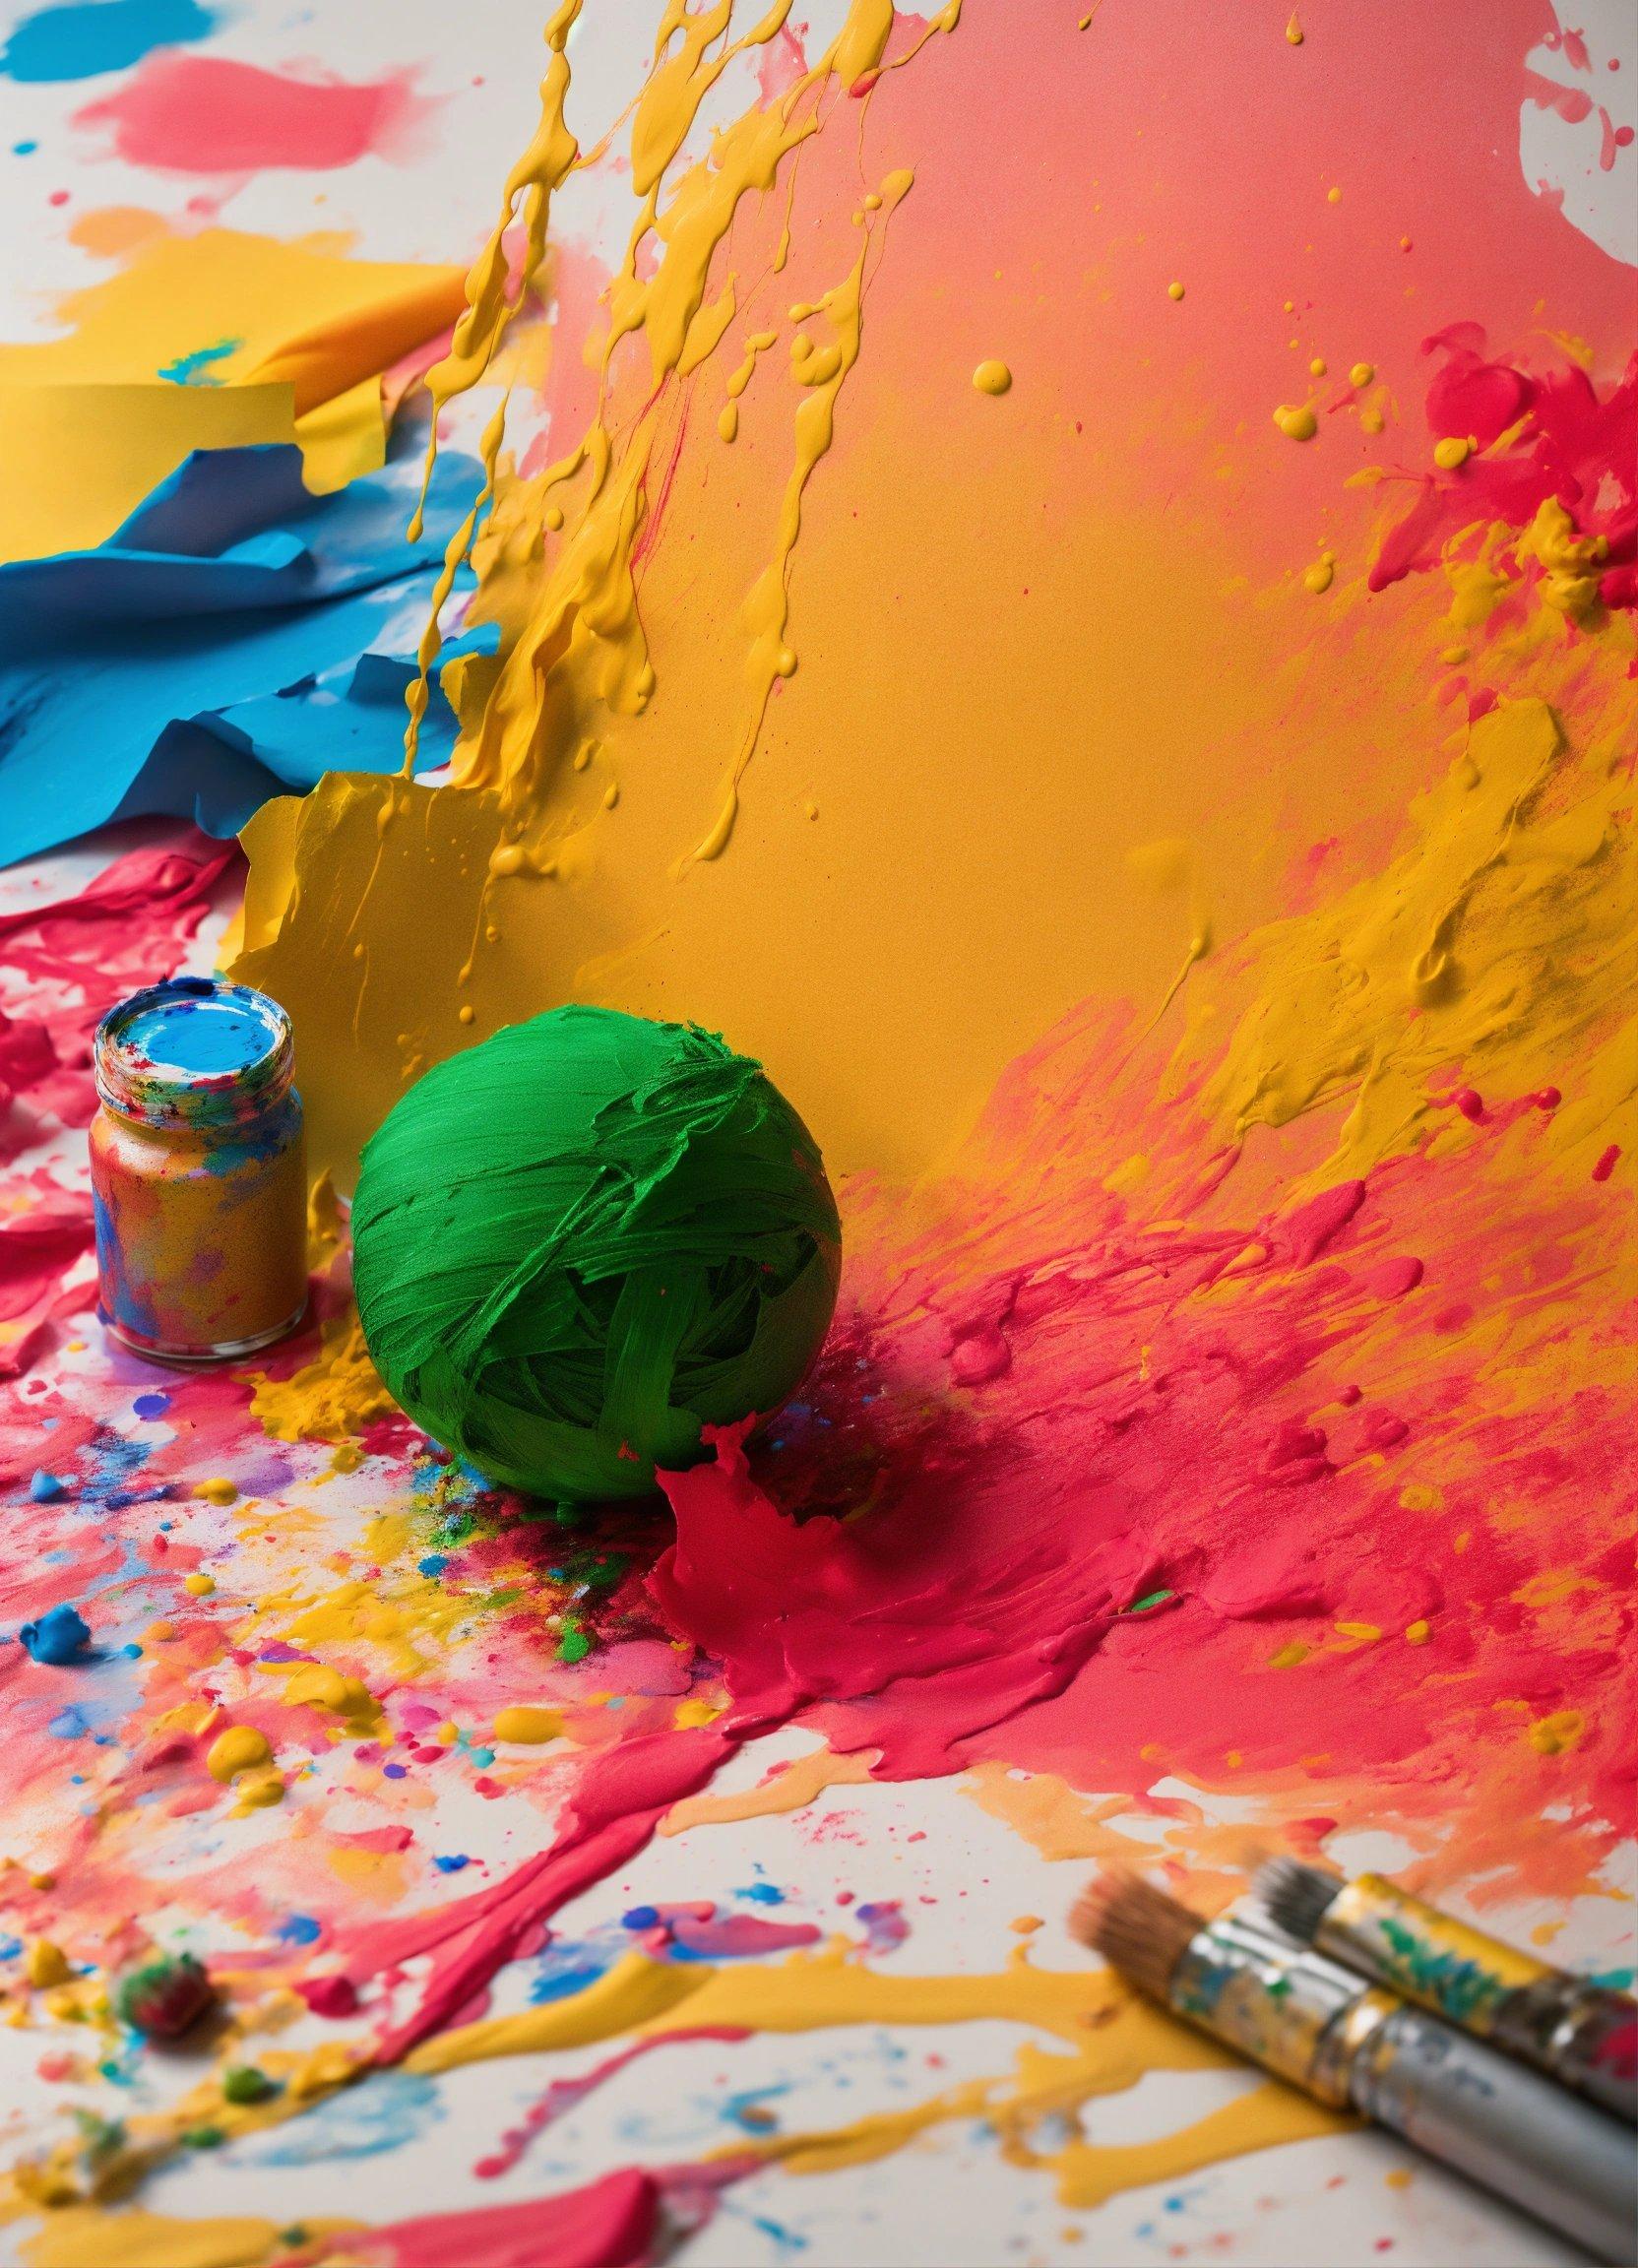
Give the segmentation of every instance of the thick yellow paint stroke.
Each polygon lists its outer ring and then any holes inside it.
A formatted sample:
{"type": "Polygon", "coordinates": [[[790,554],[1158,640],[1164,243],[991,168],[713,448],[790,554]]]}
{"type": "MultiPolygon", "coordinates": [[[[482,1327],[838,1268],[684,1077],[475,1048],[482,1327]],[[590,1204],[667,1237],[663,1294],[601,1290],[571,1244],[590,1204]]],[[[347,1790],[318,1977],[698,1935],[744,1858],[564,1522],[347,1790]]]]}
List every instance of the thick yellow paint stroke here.
{"type": "Polygon", "coordinates": [[[61,338],[0,346],[0,437],[9,476],[0,511],[0,558],[28,557],[101,542],[192,449],[296,439],[303,448],[307,484],[320,493],[383,463],[385,433],[378,376],[388,365],[452,322],[462,303],[462,273],[454,268],[362,262],[237,231],[210,229],[193,236],[151,236],[115,275],[63,298],[55,311],[68,330],[61,338]],[[230,342],[232,350],[208,364],[209,383],[180,385],[161,380],[160,371],[186,354],[230,342]]]}

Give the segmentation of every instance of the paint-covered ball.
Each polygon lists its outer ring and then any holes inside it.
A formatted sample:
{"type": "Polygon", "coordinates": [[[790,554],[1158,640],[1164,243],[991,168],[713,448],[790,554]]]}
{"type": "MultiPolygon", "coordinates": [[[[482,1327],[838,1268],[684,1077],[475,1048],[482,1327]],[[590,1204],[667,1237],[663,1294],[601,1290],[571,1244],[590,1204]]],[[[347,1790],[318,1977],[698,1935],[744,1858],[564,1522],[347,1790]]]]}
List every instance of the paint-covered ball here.
{"type": "Polygon", "coordinates": [[[812,1137],[759,1066],[701,1030],[572,1005],[510,1028],[429,1071],[395,1107],[365,1148],[353,1210],[354,1283],[366,1342],[387,1386],[420,1426],[496,1480],[538,1495],[579,1501],[639,1494],[653,1487],[655,1469],[685,1467],[702,1456],[701,1427],[767,1416],[793,1392],[818,1353],[834,1310],[840,1267],[839,1213],[812,1137]]]}

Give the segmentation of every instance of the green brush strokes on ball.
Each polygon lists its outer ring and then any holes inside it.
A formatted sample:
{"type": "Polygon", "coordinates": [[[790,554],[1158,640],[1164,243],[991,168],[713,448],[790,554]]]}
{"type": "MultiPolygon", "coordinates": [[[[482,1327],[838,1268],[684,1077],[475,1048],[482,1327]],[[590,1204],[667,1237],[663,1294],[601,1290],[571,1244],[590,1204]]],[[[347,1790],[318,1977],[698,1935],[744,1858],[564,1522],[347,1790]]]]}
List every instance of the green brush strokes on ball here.
{"type": "Polygon", "coordinates": [[[654,1485],[655,1467],[683,1468],[701,1456],[701,1427],[771,1413],[794,1390],[819,1351],[834,1309],[840,1267],[840,1218],[814,1142],[760,1067],[704,1031],[573,1005],[511,1028],[429,1071],[399,1102],[365,1148],[352,1215],[355,1292],[366,1340],[386,1385],[420,1425],[494,1480],[539,1495],[580,1500],[642,1494],[654,1485]]]}

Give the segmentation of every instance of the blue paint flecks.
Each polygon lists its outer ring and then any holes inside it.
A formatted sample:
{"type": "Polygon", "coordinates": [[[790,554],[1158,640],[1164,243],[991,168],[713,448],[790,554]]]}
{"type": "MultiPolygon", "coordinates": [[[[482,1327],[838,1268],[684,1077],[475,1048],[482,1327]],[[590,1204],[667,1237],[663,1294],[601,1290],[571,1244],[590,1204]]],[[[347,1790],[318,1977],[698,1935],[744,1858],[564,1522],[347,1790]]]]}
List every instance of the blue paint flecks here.
{"type": "Polygon", "coordinates": [[[159,367],[157,374],[161,380],[179,385],[220,386],[225,381],[211,366],[231,357],[245,343],[239,339],[224,339],[215,344],[196,348],[181,354],[168,363],[159,367]]]}
{"type": "Polygon", "coordinates": [[[322,1934],[322,1923],[313,1917],[292,1913],[279,1927],[276,1934],[284,1942],[296,1945],[307,1945],[316,1942],[322,1934]]]}
{"type": "Polygon", "coordinates": [[[431,1578],[441,1575],[448,1562],[446,1555],[439,1553],[431,1553],[417,1561],[417,1570],[421,1575],[431,1578]]]}
{"type": "Polygon", "coordinates": [[[48,1503],[60,1500],[67,1492],[66,1482],[60,1478],[42,1469],[34,1471],[30,1483],[30,1496],[34,1503],[48,1503]]]}
{"type": "Polygon", "coordinates": [[[785,1893],[771,1882],[758,1881],[734,1891],[735,1896],[766,1905],[779,1905],[786,1902],[785,1893]]]}
{"type": "Polygon", "coordinates": [[[17,23],[0,56],[0,73],[27,84],[71,81],[129,68],[156,47],[205,39],[217,27],[218,15],[195,0],[73,0],[34,11],[17,23]]]}
{"type": "Polygon", "coordinates": [[[435,1856],[433,1865],[442,1873],[451,1874],[465,1869],[471,1862],[469,1856],[464,1854],[435,1856]]]}

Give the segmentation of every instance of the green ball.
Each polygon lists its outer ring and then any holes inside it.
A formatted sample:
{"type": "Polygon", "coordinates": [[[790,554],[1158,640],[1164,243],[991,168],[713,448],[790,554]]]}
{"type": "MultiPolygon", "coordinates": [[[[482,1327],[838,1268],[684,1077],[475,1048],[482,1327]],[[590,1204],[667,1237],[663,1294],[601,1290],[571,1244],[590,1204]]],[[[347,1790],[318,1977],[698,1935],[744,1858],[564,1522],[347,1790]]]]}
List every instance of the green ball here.
{"type": "Polygon", "coordinates": [[[655,1485],[655,1467],[683,1468],[702,1456],[701,1427],[769,1415],[795,1389],[818,1354],[834,1311],[842,1256],[838,1211],[813,1138],[759,1067],[702,1030],[571,1005],[510,1028],[430,1070],[396,1105],[365,1148],[352,1215],[354,1285],[364,1336],[385,1384],[419,1425],[495,1480],[541,1496],[577,1500],[639,1495],[655,1485]]]}

